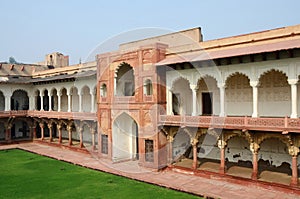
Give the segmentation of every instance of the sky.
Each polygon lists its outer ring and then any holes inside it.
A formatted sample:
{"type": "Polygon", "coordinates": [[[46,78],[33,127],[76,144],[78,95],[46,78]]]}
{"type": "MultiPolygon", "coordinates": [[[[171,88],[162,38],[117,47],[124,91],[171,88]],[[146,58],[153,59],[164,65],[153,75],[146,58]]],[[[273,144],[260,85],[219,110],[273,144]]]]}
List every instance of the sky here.
{"type": "MultiPolygon", "coordinates": [[[[114,37],[135,30],[152,29],[172,32],[197,27],[201,27],[204,40],[208,40],[288,26],[300,24],[300,0],[294,0],[205,0],[153,0],[149,1],[139,0],[109,0],[105,1],[97,0],[86,0],[82,1],[72,0],[53,0],[49,1],[33,0],[0,0],[0,61],[8,61],[9,57],[14,57],[17,62],[32,63],[44,60],[46,53],[59,52],[70,56],[70,64],[76,64],[81,60],[85,62],[93,50],[108,40],[113,40],[114,37]]],[[[134,35],[139,39],[144,35],[151,36],[151,32],[134,35]]],[[[129,37],[129,41],[136,38],[129,37]]]]}

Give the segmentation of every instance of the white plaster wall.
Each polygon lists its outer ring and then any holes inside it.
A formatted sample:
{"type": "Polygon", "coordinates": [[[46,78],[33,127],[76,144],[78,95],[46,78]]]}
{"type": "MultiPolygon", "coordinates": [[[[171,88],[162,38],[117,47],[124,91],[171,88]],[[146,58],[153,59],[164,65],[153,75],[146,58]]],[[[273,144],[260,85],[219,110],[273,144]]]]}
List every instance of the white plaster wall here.
{"type": "Polygon", "coordinates": [[[0,111],[4,111],[5,109],[5,98],[2,91],[0,91],[0,111]]]}
{"type": "Polygon", "coordinates": [[[298,83],[297,88],[297,102],[298,100],[297,109],[298,117],[300,117],[300,83],[298,83]]]}
{"type": "Polygon", "coordinates": [[[270,139],[265,140],[261,143],[259,152],[258,159],[269,160],[271,165],[279,166],[284,162],[291,164],[292,157],[288,154],[288,150],[286,145],[279,140],[279,139],[272,138],[270,139]]]}
{"type": "Polygon", "coordinates": [[[173,150],[173,160],[175,160],[176,161],[179,157],[185,153],[187,149],[191,146],[190,139],[189,135],[183,131],[180,131],[180,129],[176,135],[175,134],[174,140],[172,144],[173,150]]]}
{"type": "Polygon", "coordinates": [[[206,135],[202,135],[199,139],[199,142],[197,146],[200,149],[198,153],[198,158],[203,158],[216,160],[220,160],[220,150],[217,145],[217,140],[215,137],[208,134],[204,134],[206,135]]]}
{"type": "Polygon", "coordinates": [[[226,158],[231,162],[236,162],[236,164],[239,160],[244,161],[248,161],[252,162],[252,157],[253,159],[252,153],[249,148],[250,146],[248,142],[248,141],[241,137],[237,136],[234,137],[227,141],[227,146],[225,152],[225,158],[226,158]]]}

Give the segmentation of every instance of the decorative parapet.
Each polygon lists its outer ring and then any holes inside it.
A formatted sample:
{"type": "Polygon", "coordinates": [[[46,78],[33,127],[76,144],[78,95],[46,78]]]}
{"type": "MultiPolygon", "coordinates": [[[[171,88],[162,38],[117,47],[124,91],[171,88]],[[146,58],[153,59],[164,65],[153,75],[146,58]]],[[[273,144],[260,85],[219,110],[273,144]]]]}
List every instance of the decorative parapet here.
{"type": "Polygon", "coordinates": [[[187,116],[175,115],[177,116],[171,115],[160,115],[159,120],[159,125],[178,126],[185,126],[207,128],[213,128],[232,129],[243,130],[243,131],[247,130],[268,131],[274,131],[281,132],[285,134],[291,132],[300,132],[300,118],[289,118],[285,117],[281,118],[262,118],[240,117],[233,117],[227,116],[229,117],[207,116],[187,116]]]}

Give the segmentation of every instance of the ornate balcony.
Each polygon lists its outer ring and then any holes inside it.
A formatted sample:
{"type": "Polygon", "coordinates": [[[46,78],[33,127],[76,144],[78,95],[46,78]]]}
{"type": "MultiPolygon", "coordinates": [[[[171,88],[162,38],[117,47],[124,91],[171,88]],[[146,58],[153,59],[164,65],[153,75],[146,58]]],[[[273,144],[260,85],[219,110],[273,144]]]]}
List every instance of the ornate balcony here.
{"type": "Polygon", "coordinates": [[[232,129],[247,130],[270,131],[275,131],[284,133],[293,132],[300,132],[300,118],[287,118],[289,117],[281,118],[263,118],[241,117],[229,117],[207,116],[193,116],[175,115],[177,116],[171,115],[160,115],[159,122],[160,125],[175,126],[187,126],[191,127],[212,128],[232,129]]]}
{"type": "Polygon", "coordinates": [[[20,117],[31,117],[46,118],[65,119],[84,120],[91,120],[96,121],[97,119],[96,113],[86,112],[65,112],[47,111],[43,111],[29,110],[31,111],[23,110],[19,110],[17,111],[0,111],[0,118],[20,117]]]}

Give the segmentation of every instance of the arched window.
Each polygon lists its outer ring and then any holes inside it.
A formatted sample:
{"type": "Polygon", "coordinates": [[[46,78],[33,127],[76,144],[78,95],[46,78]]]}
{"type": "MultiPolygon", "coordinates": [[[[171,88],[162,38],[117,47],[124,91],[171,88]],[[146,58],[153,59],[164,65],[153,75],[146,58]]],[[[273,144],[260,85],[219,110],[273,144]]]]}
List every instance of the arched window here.
{"type": "Polygon", "coordinates": [[[153,94],[152,81],[150,79],[146,79],[144,82],[144,95],[148,95],[148,96],[153,94]]]}
{"type": "Polygon", "coordinates": [[[135,88],[134,73],[133,69],[130,65],[126,63],[122,63],[118,69],[117,68],[115,79],[115,94],[118,96],[134,96],[135,94],[135,88]]]}
{"type": "Polygon", "coordinates": [[[107,88],[106,84],[103,83],[100,88],[100,96],[103,97],[107,97],[107,88]]]}

